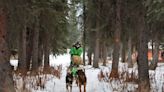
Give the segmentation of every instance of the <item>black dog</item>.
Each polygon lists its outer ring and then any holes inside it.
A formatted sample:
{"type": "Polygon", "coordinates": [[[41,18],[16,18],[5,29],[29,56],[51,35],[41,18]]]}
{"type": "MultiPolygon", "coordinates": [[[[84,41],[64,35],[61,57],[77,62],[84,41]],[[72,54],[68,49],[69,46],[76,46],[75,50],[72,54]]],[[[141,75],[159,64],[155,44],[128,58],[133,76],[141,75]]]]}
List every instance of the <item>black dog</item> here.
{"type": "Polygon", "coordinates": [[[67,71],[66,80],[66,88],[68,92],[69,92],[69,88],[67,87],[70,87],[70,92],[72,92],[72,88],[73,78],[73,74],[68,72],[67,71]]]}

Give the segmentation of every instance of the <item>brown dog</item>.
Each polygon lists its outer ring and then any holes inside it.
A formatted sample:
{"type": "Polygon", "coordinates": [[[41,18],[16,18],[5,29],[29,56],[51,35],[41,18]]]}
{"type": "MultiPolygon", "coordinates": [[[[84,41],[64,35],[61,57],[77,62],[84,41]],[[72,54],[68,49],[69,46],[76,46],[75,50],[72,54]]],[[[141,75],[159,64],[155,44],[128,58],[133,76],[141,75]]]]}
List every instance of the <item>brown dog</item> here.
{"type": "Polygon", "coordinates": [[[77,78],[80,92],[81,92],[81,87],[83,84],[84,88],[84,92],[86,92],[86,83],[87,81],[86,76],[83,70],[78,70],[77,72],[78,78],[77,78]]]}

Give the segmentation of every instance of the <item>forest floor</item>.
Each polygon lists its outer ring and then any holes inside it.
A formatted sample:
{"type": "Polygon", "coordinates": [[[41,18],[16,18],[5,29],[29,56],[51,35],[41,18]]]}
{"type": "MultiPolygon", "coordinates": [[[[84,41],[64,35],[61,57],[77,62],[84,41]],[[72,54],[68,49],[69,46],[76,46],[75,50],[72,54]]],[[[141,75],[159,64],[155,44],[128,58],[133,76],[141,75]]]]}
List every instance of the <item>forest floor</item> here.
{"type": "MultiPolygon", "coordinates": [[[[111,61],[109,61],[106,67],[102,66],[101,67],[96,69],[89,65],[85,66],[85,72],[87,79],[87,81],[86,92],[136,92],[136,91],[138,87],[137,83],[138,73],[137,69],[137,64],[135,63],[133,68],[128,68],[126,63],[119,63],[119,79],[109,79],[109,75],[111,70],[111,61]]],[[[59,66],[61,65],[62,67],[60,71],[60,78],[54,76],[54,74],[41,74],[37,76],[27,76],[24,78],[20,77],[22,76],[16,75],[14,76],[15,86],[17,90],[17,92],[22,92],[21,89],[23,86],[21,85],[25,84],[25,88],[29,90],[24,92],[67,92],[66,89],[66,85],[65,80],[67,67],[69,66],[70,60],[69,54],[64,54],[66,55],[61,55],[56,57],[52,56],[50,56],[50,64],[53,68],[54,66],[56,70],[58,65],[59,66]],[[41,78],[41,82],[40,86],[37,82],[38,78],[41,78]]],[[[151,70],[149,70],[149,74],[151,86],[151,92],[164,92],[164,63],[158,63],[158,66],[155,71],[151,70]]],[[[79,92],[79,89],[75,82],[73,82],[73,85],[72,92],[79,92]]],[[[15,66],[17,65],[17,60],[11,60],[11,64],[15,66]]]]}

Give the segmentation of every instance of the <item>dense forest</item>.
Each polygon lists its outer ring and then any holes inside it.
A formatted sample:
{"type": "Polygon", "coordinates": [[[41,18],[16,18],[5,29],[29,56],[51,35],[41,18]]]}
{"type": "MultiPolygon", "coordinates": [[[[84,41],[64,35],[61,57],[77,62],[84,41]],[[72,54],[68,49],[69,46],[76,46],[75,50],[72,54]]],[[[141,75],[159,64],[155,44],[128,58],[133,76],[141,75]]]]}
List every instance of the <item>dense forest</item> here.
{"type": "Polygon", "coordinates": [[[0,0],[0,74],[1,72],[0,81],[0,92],[15,92],[12,80],[12,68],[9,61],[11,56],[15,50],[18,54],[18,63],[19,61],[17,72],[21,73],[24,75],[26,75],[28,71],[32,71],[33,74],[35,74],[40,66],[44,66],[44,71],[47,72],[50,66],[49,63],[49,55],[52,54],[56,56],[62,54],[66,53],[67,51],[75,42],[80,41],[83,47],[83,59],[84,65],[93,65],[93,67],[98,68],[101,61],[105,67],[107,62],[107,57],[110,57],[112,60],[112,71],[110,74],[110,78],[118,78],[118,64],[121,57],[121,62],[127,62],[129,67],[133,67],[133,62],[131,55],[137,52],[138,56],[136,60],[138,65],[139,83],[139,92],[150,92],[150,87],[148,70],[150,69],[155,70],[157,65],[159,55],[159,51],[164,51],[164,0],[13,0],[0,0]],[[150,64],[148,64],[148,59],[147,54],[149,50],[148,47],[148,43],[151,43],[152,47],[152,59],[150,64]],[[88,57],[88,61],[86,61],[85,55],[89,56],[88,57]]]}

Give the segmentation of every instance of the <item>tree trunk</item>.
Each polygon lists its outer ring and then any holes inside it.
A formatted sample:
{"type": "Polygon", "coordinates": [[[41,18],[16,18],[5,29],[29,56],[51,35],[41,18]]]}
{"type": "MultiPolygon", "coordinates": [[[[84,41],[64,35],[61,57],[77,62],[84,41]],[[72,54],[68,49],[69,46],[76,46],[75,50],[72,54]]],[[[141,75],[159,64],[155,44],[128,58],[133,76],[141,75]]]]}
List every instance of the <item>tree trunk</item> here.
{"type": "Polygon", "coordinates": [[[30,63],[32,55],[32,46],[33,42],[32,44],[33,39],[31,38],[33,38],[32,33],[33,29],[32,31],[30,28],[27,28],[27,42],[26,53],[27,57],[26,58],[26,66],[28,71],[30,68],[30,63]]]}
{"type": "Polygon", "coordinates": [[[47,30],[45,33],[44,47],[44,69],[48,68],[49,66],[49,59],[50,49],[50,45],[49,40],[50,40],[49,36],[49,32],[47,30]]]}
{"type": "Polygon", "coordinates": [[[0,81],[0,92],[15,92],[14,85],[11,72],[11,67],[9,63],[10,58],[9,57],[9,50],[6,42],[8,41],[6,41],[7,37],[6,39],[7,33],[7,17],[5,11],[5,9],[1,8],[0,9],[0,75],[1,73],[0,79],[1,83],[0,81]]]}
{"type": "Polygon", "coordinates": [[[96,37],[95,42],[94,55],[93,66],[94,68],[98,68],[99,66],[98,67],[99,59],[99,39],[100,41],[99,34],[99,21],[97,19],[97,24],[96,37]]]}
{"type": "Polygon", "coordinates": [[[101,0],[96,0],[95,4],[96,6],[97,12],[96,10],[97,14],[96,19],[97,17],[96,24],[96,31],[95,36],[95,40],[94,44],[95,42],[94,53],[93,66],[94,68],[98,68],[99,66],[98,62],[99,64],[99,59],[100,51],[99,53],[100,47],[100,35],[99,37],[100,33],[100,27],[99,29],[100,25],[100,5],[99,1],[101,0]]]}
{"type": "Polygon", "coordinates": [[[158,32],[155,36],[154,42],[155,44],[155,48],[153,49],[154,51],[153,52],[155,53],[152,53],[153,57],[153,59],[151,63],[149,68],[152,70],[155,70],[157,66],[159,54],[159,45],[158,32]]]}
{"type": "MultiPolygon", "coordinates": [[[[154,51],[153,51],[154,50],[154,44],[153,44],[154,43],[154,40],[152,39],[152,44],[151,44],[151,47],[152,47],[152,55],[154,54],[154,51]]],[[[153,37],[152,37],[153,38],[153,37]]]]}
{"type": "Polygon", "coordinates": [[[38,66],[43,66],[43,45],[40,44],[39,46],[38,55],[38,66]]]}
{"type": "Polygon", "coordinates": [[[85,0],[83,0],[83,31],[84,29],[83,34],[83,63],[85,66],[85,53],[86,45],[85,47],[86,39],[86,11],[85,0]]]}
{"type": "Polygon", "coordinates": [[[138,49],[137,47],[138,53],[138,72],[139,78],[139,82],[138,86],[139,84],[138,90],[139,88],[139,92],[150,92],[149,74],[148,69],[148,59],[147,55],[148,51],[148,44],[147,46],[148,42],[148,34],[147,36],[148,32],[146,28],[145,16],[145,12],[146,14],[145,8],[143,4],[142,0],[138,1],[137,2],[137,6],[139,6],[135,8],[137,8],[136,17],[137,21],[136,19],[137,27],[136,25],[137,29],[138,33],[139,31],[138,38],[138,49]]]}
{"type": "Polygon", "coordinates": [[[87,57],[88,55],[88,65],[92,65],[92,53],[91,48],[89,48],[88,53],[87,57]]]}
{"type": "MultiPolygon", "coordinates": [[[[103,62],[103,42],[102,41],[99,41],[99,58],[100,62],[103,62]]],[[[101,38],[99,39],[101,40],[101,38]]]]}
{"type": "Polygon", "coordinates": [[[19,69],[21,73],[25,74],[27,70],[26,61],[26,24],[24,24],[23,30],[20,30],[19,34],[20,32],[19,37],[19,44],[18,57],[18,71],[19,69]]]}
{"type": "Polygon", "coordinates": [[[43,51],[44,53],[43,48],[43,39],[44,35],[42,31],[40,31],[39,34],[39,44],[38,57],[38,62],[39,66],[43,66],[43,51]]]}
{"type": "Polygon", "coordinates": [[[115,4],[116,9],[115,12],[116,16],[114,25],[115,29],[114,36],[114,49],[113,54],[112,69],[110,75],[111,78],[118,78],[119,77],[118,72],[118,67],[120,55],[119,56],[120,50],[120,39],[121,25],[121,21],[120,17],[121,19],[120,12],[121,4],[121,0],[116,0],[116,6],[115,4]]]}
{"type": "Polygon", "coordinates": [[[39,36],[39,25],[38,20],[35,25],[35,27],[33,31],[33,44],[32,57],[32,71],[36,71],[38,68],[38,50],[39,36]]]}
{"type": "Polygon", "coordinates": [[[123,39],[122,48],[122,54],[121,52],[122,56],[121,54],[122,58],[122,60],[121,58],[122,62],[126,62],[126,43],[125,39],[123,39]]]}
{"type": "Polygon", "coordinates": [[[132,40],[129,34],[128,45],[128,61],[127,59],[128,63],[128,68],[132,68],[133,67],[132,58],[132,41],[130,40],[132,40]]]}
{"type": "Polygon", "coordinates": [[[106,66],[107,56],[107,48],[105,42],[103,42],[102,46],[103,44],[103,55],[102,53],[103,61],[103,66],[106,66]]]}

